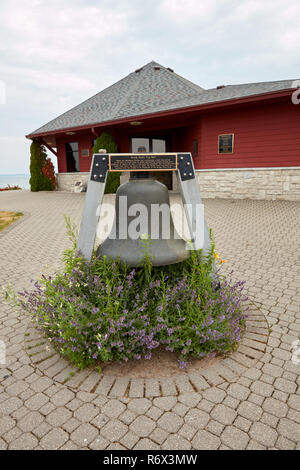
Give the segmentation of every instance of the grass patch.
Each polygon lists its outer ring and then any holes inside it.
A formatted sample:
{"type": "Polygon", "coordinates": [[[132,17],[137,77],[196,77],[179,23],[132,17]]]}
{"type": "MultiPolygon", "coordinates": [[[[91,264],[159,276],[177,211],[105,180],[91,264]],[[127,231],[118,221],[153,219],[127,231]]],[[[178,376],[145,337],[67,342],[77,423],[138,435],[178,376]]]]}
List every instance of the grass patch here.
{"type": "Polygon", "coordinates": [[[0,231],[4,230],[6,228],[12,224],[16,221],[20,219],[24,214],[21,212],[20,212],[0,211],[0,231]]]}

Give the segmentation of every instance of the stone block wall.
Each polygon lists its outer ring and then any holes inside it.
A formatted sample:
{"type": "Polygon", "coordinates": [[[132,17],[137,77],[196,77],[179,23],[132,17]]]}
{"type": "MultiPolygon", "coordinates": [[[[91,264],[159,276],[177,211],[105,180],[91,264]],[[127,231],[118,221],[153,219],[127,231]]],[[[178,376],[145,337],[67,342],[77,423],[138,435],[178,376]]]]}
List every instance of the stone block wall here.
{"type": "MultiPolygon", "coordinates": [[[[289,168],[274,168],[234,169],[196,170],[196,175],[198,180],[202,198],[254,199],[269,200],[281,200],[300,201],[300,167],[293,167],[289,168]]],[[[58,189],[64,191],[74,191],[76,181],[81,181],[87,184],[90,173],[61,173],[57,175],[58,189]]],[[[175,171],[173,177],[173,192],[178,192],[179,190],[175,171]]],[[[121,184],[129,179],[129,172],[121,174],[121,184]]]]}
{"type": "Polygon", "coordinates": [[[300,167],[293,167],[291,168],[271,168],[239,169],[205,170],[196,170],[197,176],[202,198],[208,198],[250,199],[273,200],[281,200],[300,201],[300,167]]]}
{"type": "Polygon", "coordinates": [[[77,172],[73,173],[58,173],[56,176],[57,185],[57,189],[61,191],[74,192],[75,188],[75,184],[78,182],[82,182],[86,184],[87,185],[88,184],[89,174],[88,172],[77,172]]]}

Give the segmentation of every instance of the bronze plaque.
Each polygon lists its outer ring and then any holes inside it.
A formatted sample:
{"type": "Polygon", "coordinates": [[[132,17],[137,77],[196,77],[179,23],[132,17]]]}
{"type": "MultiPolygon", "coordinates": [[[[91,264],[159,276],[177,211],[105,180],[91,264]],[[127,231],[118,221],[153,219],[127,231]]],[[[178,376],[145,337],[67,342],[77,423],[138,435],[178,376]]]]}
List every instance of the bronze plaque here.
{"type": "Polygon", "coordinates": [[[219,135],[218,149],[218,153],[221,154],[229,154],[233,153],[233,147],[234,135],[232,134],[222,134],[224,135],[219,135]]]}
{"type": "Polygon", "coordinates": [[[109,170],[121,172],[126,171],[173,171],[177,170],[177,154],[148,154],[143,153],[139,154],[135,154],[109,155],[109,170]]]}

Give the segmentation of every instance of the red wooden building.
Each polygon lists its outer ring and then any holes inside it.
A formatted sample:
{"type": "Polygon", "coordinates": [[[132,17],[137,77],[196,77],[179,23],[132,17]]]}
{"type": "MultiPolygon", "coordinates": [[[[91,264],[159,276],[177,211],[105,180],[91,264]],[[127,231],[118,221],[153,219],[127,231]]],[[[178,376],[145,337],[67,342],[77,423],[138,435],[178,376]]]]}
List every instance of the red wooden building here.
{"type": "Polygon", "coordinates": [[[187,151],[192,153],[203,197],[220,197],[300,200],[300,107],[292,103],[292,94],[295,90],[292,80],[221,86],[206,90],[178,75],[171,69],[162,66],[155,62],[150,62],[113,85],[58,117],[26,137],[38,139],[58,157],[58,184],[60,189],[72,189],[72,185],[81,179],[86,179],[90,169],[94,139],[105,130],[109,130],[114,136],[120,152],[136,152],[142,149],[148,152],[187,151]]]}

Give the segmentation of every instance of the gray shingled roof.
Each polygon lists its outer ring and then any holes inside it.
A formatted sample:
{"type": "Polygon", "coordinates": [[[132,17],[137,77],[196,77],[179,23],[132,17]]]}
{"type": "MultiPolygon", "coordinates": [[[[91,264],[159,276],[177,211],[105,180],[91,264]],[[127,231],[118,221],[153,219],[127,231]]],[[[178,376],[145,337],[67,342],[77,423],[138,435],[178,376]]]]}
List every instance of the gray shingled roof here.
{"type": "Polygon", "coordinates": [[[46,124],[29,135],[39,134],[64,129],[89,125],[147,114],[177,109],[250,96],[293,88],[292,87],[293,80],[287,80],[236,85],[229,85],[224,87],[205,90],[173,72],[157,63],[152,61],[126,77],[46,124]]]}

